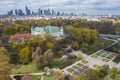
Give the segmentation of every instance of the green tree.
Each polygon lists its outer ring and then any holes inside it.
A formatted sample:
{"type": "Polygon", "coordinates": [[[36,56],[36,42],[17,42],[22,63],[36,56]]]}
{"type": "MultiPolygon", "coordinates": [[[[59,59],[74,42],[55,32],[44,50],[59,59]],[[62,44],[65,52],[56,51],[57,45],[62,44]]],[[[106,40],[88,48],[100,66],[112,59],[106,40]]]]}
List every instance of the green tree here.
{"type": "Polygon", "coordinates": [[[108,76],[109,66],[109,65],[103,65],[99,72],[99,73],[100,78],[104,78],[107,74],[108,76]]]}
{"type": "Polygon", "coordinates": [[[99,72],[93,69],[89,69],[86,73],[88,80],[99,80],[100,79],[98,73],[99,72]]]}
{"type": "Polygon", "coordinates": [[[10,63],[15,64],[19,63],[20,59],[19,58],[19,54],[15,52],[11,52],[10,54],[9,52],[10,63]]]}
{"type": "Polygon", "coordinates": [[[82,29],[80,28],[74,28],[73,31],[74,36],[80,38],[78,39],[82,39],[82,29]]]}
{"type": "Polygon", "coordinates": [[[117,68],[115,67],[113,67],[113,68],[109,70],[109,74],[111,78],[115,78],[116,75],[120,73],[119,72],[117,68]]]}
{"type": "Polygon", "coordinates": [[[15,49],[13,50],[19,52],[21,49],[25,47],[25,42],[23,41],[21,42],[15,42],[12,44],[12,48],[15,49]]]}
{"type": "Polygon", "coordinates": [[[47,42],[46,45],[48,49],[52,49],[54,45],[52,42],[47,42]]]}
{"type": "Polygon", "coordinates": [[[14,28],[14,27],[9,26],[9,27],[4,28],[3,31],[4,34],[11,35],[15,34],[16,32],[14,28]]]}
{"type": "Polygon", "coordinates": [[[80,47],[83,51],[84,51],[88,50],[89,46],[87,43],[83,42],[82,43],[80,47]]]}
{"type": "Polygon", "coordinates": [[[89,80],[86,78],[88,77],[83,74],[80,75],[76,76],[75,76],[73,80],[89,80]]]}
{"type": "Polygon", "coordinates": [[[20,60],[23,64],[28,63],[30,62],[32,57],[30,56],[32,55],[28,46],[25,46],[25,47],[21,49],[19,54],[20,58],[20,60]]]}

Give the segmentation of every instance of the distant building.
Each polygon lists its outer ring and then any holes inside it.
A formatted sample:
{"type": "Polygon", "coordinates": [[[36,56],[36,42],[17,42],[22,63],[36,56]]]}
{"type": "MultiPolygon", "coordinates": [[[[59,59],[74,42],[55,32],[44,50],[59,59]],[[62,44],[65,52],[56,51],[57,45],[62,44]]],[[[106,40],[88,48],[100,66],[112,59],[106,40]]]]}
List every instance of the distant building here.
{"type": "Polygon", "coordinates": [[[11,10],[7,12],[7,15],[11,15],[9,16],[13,15],[13,10],[11,10]]]}
{"type": "Polygon", "coordinates": [[[60,12],[57,12],[57,16],[60,16],[60,12]]]}
{"type": "Polygon", "coordinates": [[[16,34],[11,36],[10,36],[9,40],[10,42],[15,41],[25,41],[32,37],[34,35],[28,34],[16,34]]]}
{"type": "Polygon", "coordinates": [[[18,15],[23,16],[24,14],[22,10],[20,9],[18,9],[18,15]]]}
{"type": "Polygon", "coordinates": [[[43,13],[44,12],[40,9],[38,9],[38,15],[42,15],[43,13]]]}
{"type": "Polygon", "coordinates": [[[19,10],[15,9],[15,15],[18,15],[18,11],[19,10]]]}
{"type": "Polygon", "coordinates": [[[47,25],[49,26],[39,27],[32,27],[31,29],[31,33],[32,35],[43,34],[48,33],[55,37],[63,37],[64,35],[63,27],[59,27],[53,26],[47,25]]]}
{"type": "Polygon", "coordinates": [[[30,8],[29,10],[27,6],[25,7],[26,11],[26,15],[31,15],[31,13],[30,8]]]}
{"type": "Polygon", "coordinates": [[[55,11],[53,9],[52,11],[52,15],[56,15],[55,11]]]}

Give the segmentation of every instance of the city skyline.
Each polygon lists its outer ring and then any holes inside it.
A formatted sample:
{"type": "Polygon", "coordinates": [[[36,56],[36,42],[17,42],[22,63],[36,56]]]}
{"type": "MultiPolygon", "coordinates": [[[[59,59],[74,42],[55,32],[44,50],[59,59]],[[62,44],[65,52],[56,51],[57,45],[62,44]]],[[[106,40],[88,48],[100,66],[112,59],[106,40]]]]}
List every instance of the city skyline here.
{"type": "MultiPolygon", "coordinates": [[[[33,11],[28,7],[26,5],[24,10],[26,11],[24,11],[21,9],[16,9],[8,11],[7,14],[8,15],[13,16],[11,15],[21,16],[25,16],[26,14],[26,16],[30,15],[34,15],[45,16],[50,16],[50,15],[54,16],[67,15],[69,14],[65,13],[63,13],[57,12],[48,8],[49,9],[43,9],[37,8],[39,9],[35,12],[33,11]]],[[[69,15],[73,15],[73,13],[70,13],[69,15]]]]}
{"type": "Polygon", "coordinates": [[[118,0],[73,0],[75,1],[71,0],[0,0],[0,14],[7,14],[7,10],[8,11],[16,9],[22,9],[25,13],[25,6],[28,6],[30,9],[31,10],[36,12],[38,9],[39,8],[44,9],[48,9],[48,8],[52,9],[56,11],[71,13],[75,13],[82,14],[80,13],[95,14],[103,14],[107,15],[110,14],[115,15],[119,15],[120,13],[120,4],[119,6],[120,1],[118,0]]]}

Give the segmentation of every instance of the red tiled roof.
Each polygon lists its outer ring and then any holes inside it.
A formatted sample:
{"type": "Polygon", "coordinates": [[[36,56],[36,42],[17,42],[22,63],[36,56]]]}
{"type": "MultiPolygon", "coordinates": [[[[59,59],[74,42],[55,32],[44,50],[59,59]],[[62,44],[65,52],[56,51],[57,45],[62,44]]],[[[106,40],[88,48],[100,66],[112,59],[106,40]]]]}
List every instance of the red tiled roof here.
{"type": "Polygon", "coordinates": [[[28,34],[16,34],[11,36],[10,35],[10,40],[17,39],[25,38],[29,38],[33,36],[34,35],[28,34]]]}

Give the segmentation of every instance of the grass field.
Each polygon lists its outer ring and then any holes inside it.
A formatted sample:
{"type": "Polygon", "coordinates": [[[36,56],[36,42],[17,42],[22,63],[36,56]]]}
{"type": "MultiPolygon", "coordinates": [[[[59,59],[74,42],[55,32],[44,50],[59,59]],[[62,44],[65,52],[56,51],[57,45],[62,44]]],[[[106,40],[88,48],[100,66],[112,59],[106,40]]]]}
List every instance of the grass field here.
{"type": "MultiPolygon", "coordinates": [[[[33,76],[33,79],[31,80],[40,80],[41,78],[41,76],[33,76]]],[[[51,80],[50,77],[51,76],[47,76],[45,75],[43,76],[45,80],[51,80]]]]}
{"type": "Polygon", "coordinates": [[[43,70],[44,69],[38,70],[33,63],[30,63],[26,65],[22,65],[18,68],[14,70],[16,71],[13,73],[36,73],[34,72],[38,73],[36,72],[42,72],[43,70]]]}
{"type": "Polygon", "coordinates": [[[114,41],[105,39],[102,39],[102,41],[104,45],[104,47],[106,47],[112,44],[114,41]]]}

